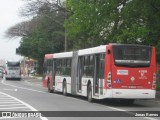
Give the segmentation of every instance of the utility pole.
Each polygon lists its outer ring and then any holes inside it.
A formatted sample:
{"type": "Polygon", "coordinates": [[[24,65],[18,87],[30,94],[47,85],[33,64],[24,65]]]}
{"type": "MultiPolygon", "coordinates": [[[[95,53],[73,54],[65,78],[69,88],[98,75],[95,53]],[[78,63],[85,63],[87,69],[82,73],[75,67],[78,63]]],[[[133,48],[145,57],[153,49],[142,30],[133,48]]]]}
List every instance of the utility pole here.
{"type": "MultiPolygon", "coordinates": [[[[65,21],[67,19],[67,15],[66,6],[66,0],[57,0],[57,4],[65,10],[64,13],[65,11],[65,21]]],[[[64,35],[65,36],[64,39],[64,50],[66,53],[67,49],[67,32],[65,28],[63,29],[65,29],[64,32],[65,32],[64,35]]]]}
{"type": "Polygon", "coordinates": [[[26,58],[24,56],[23,65],[23,74],[25,77],[26,73],[26,58]]]}
{"type": "MultiPolygon", "coordinates": [[[[66,53],[67,49],[67,33],[66,28],[64,28],[65,30],[65,42],[64,40],[65,44],[64,42],[65,46],[64,45],[65,49],[64,50],[66,53]]],[[[65,8],[65,21],[67,17],[67,12],[65,8]]]]}

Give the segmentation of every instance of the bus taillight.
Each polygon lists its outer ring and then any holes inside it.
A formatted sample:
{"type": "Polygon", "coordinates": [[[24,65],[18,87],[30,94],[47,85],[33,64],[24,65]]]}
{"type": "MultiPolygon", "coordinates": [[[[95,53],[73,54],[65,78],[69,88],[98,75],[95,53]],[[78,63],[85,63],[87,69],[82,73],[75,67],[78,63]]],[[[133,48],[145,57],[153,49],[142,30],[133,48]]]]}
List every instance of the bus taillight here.
{"type": "Polygon", "coordinates": [[[153,74],[153,78],[152,89],[154,89],[155,91],[156,87],[156,74],[155,73],[153,74]]]}
{"type": "Polygon", "coordinates": [[[108,88],[112,88],[111,77],[111,72],[109,72],[107,78],[107,86],[108,88]]]}

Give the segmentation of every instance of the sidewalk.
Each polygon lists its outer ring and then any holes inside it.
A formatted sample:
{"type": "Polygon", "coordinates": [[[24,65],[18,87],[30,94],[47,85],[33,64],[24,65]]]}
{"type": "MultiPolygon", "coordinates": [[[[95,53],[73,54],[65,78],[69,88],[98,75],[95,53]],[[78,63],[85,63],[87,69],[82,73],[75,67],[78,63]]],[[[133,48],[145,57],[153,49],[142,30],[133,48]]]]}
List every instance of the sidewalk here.
{"type": "Polygon", "coordinates": [[[36,79],[40,80],[41,79],[42,81],[42,77],[36,77],[31,75],[27,76],[29,75],[22,75],[21,74],[22,78],[27,79],[36,79]]]}
{"type": "Polygon", "coordinates": [[[160,91],[156,91],[156,101],[160,101],[160,91]]]}
{"type": "Polygon", "coordinates": [[[37,77],[30,75],[31,76],[26,75],[21,77],[23,78],[21,79],[24,79],[35,82],[42,82],[42,77],[37,77]]]}

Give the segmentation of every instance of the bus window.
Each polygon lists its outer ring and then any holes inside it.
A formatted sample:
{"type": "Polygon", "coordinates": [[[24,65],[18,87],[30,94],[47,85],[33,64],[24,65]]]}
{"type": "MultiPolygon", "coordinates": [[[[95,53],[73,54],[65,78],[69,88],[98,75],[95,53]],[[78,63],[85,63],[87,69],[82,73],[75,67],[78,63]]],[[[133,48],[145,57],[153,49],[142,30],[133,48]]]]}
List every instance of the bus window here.
{"type": "Polygon", "coordinates": [[[130,67],[128,66],[138,67],[136,66],[141,67],[146,67],[150,66],[151,56],[151,47],[141,47],[137,46],[139,47],[134,46],[130,47],[131,46],[113,46],[113,50],[114,54],[115,65],[120,66],[126,66],[130,67]]]}

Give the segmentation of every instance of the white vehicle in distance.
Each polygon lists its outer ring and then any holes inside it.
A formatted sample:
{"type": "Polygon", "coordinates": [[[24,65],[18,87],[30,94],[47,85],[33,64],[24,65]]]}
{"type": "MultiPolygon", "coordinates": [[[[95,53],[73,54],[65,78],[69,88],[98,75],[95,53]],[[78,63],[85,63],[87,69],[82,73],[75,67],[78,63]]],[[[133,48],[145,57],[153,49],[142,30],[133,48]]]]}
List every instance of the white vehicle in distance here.
{"type": "Polygon", "coordinates": [[[16,79],[21,80],[21,72],[20,61],[7,61],[6,66],[6,75],[5,76],[6,80],[11,79],[16,79]]]}

